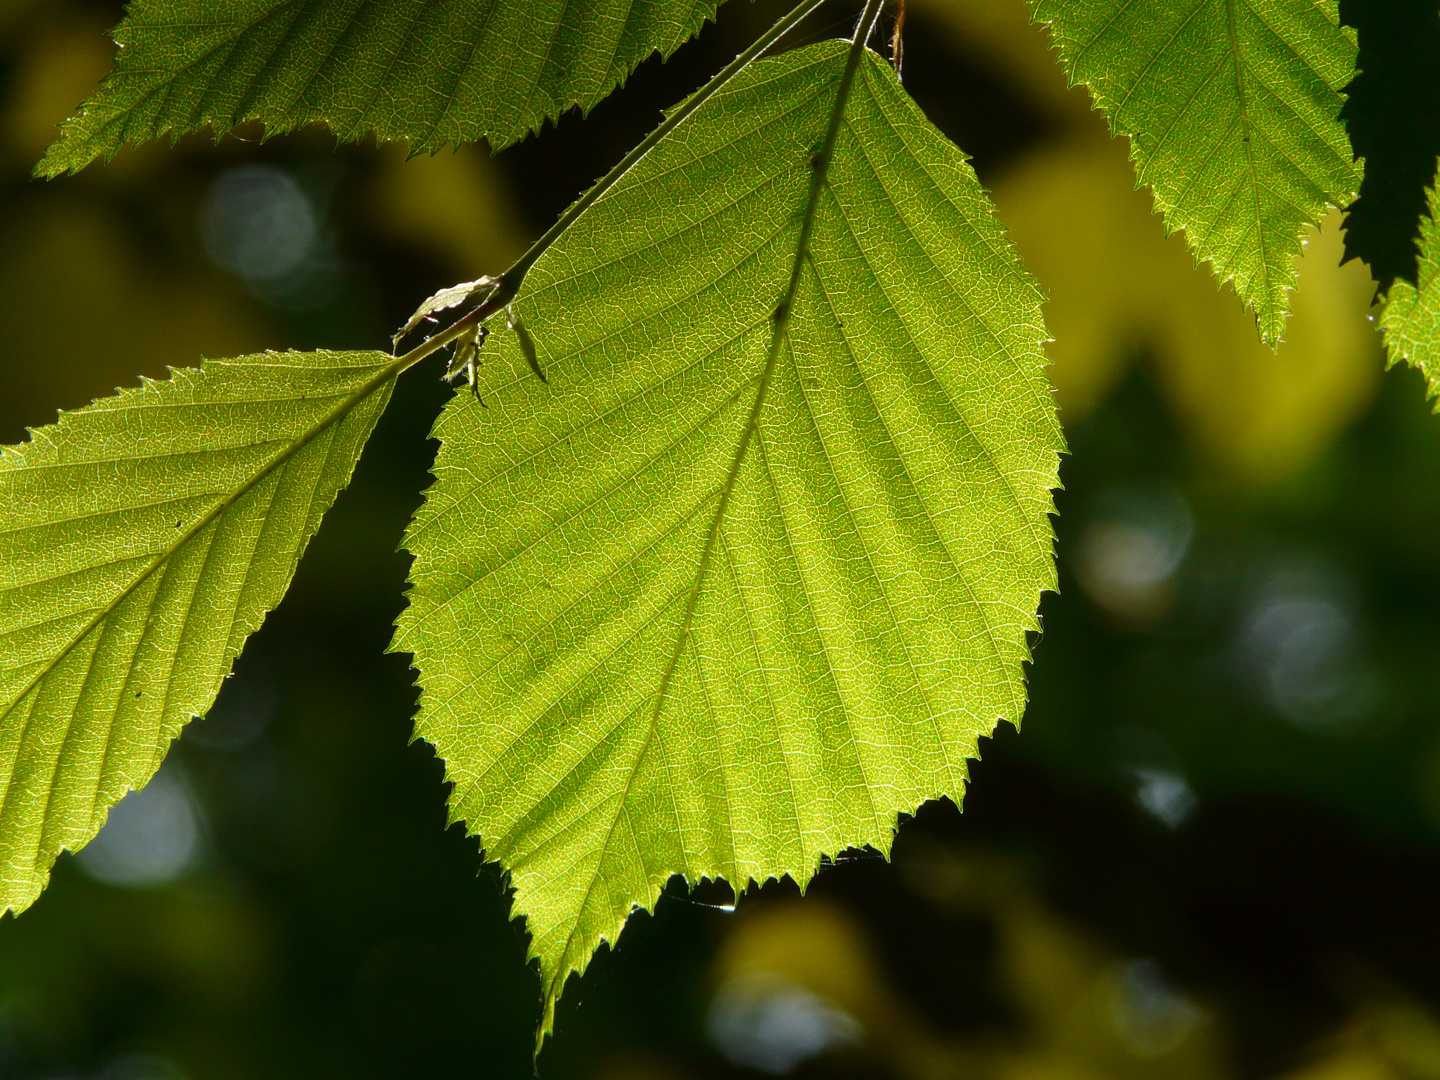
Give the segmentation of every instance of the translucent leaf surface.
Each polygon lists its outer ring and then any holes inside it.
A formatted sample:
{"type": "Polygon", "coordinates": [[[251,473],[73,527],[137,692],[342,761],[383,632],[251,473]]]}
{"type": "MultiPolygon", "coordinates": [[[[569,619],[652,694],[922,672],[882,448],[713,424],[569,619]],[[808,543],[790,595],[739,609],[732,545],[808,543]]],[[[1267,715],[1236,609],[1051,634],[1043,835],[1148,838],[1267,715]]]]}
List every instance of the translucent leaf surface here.
{"type": "Polygon", "coordinates": [[[1045,377],[1039,293],[1013,252],[963,155],[927,123],[878,56],[864,54],[819,206],[788,333],[773,368],[766,367],[774,316],[795,262],[812,167],[837,95],[847,47],[831,41],[754,65],[655,148],[535,265],[516,304],[539,347],[549,387],[530,376],[510,335],[485,402],[457,396],[438,421],[436,479],[406,541],[416,558],[396,646],[414,653],[423,690],[417,729],[446,759],[453,809],[509,872],[543,972],[546,1031],[564,981],[675,873],[745,884],[784,874],[806,883],[823,855],[866,844],[888,852],[898,814],[940,794],[961,797],[968,759],[1001,717],[1018,722],[1026,699],[1022,669],[1041,591],[1054,583],[1049,518],[1061,439],[1045,377]]]}
{"type": "Polygon", "coordinates": [[[114,71],[64,128],[37,170],[48,177],[79,169],[98,157],[108,158],[129,143],[211,127],[219,135],[245,120],[261,120],[271,134],[324,122],[344,141],[375,134],[380,140],[409,139],[413,150],[426,151],[486,138],[495,149],[509,144],[575,105],[587,110],[613,90],[638,63],[657,50],[667,54],[699,30],[720,0],[356,0],[133,0],[114,37],[122,47],[114,71]]]}
{"type": "Polygon", "coordinates": [[[1353,77],[1356,48],[1353,32],[1340,25],[1337,0],[1188,0],[1159,4],[1112,0],[1031,0],[1035,20],[1047,23],[1071,82],[1086,84],[1116,133],[1128,136],[1139,182],[1149,185],[1170,229],[1183,228],[1193,253],[1210,263],[1254,311],[1261,337],[1273,343],[1281,337],[1305,227],[1319,225],[1329,205],[1344,206],[1357,194],[1361,172],[1339,119],[1343,89],[1353,77]]]}
{"type": "Polygon", "coordinates": [[[282,597],[305,545],[350,473],[390,391],[390,356],[368,353],[271,353],[205,364],[99,401],[34,432],[28,444],[0,449],[0,909],[23,909],[39,894],[61,849],[77,850],[100,829],[112,804],[150,778],[184,723],[209,708],[244,641],[282,597]]]}
{"type": "Polygon", "coordinates": [[[1434,185],[1428,192],[1428,215],[1421,218],[1421,233],[1418,244],[1417,285],[1398,278],[1389,292],[1387,307],[1380,318],[1391,363],[1403,359],[1419,369],[1426,379],[1428,397],[1440,396],[1440,225],[1436,225],[1440,217],[1440,173],[1434,185]]]}

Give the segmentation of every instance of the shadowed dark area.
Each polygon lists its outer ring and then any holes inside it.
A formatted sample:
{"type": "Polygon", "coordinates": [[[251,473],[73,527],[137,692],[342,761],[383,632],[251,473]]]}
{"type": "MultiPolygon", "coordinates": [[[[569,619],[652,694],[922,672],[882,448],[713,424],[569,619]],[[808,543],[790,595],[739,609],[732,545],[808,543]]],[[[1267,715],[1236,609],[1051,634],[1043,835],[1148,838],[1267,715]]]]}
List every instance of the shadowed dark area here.
{"type": "Polygon", "coordinates": [[[1434,183],[1440,151],[1440,6],[1432,0],[1340,0],[1341,21],[1358,31],[1358,74],[1347,90],[1348,100],[1342,111],[1356,155],[1365,158],[1365,173],[1359,196],[1346,215],[1346,256],[1366,260],[1383,291],[1398,277],[1415,283],[1419,220],[1426,207],[1426,189],[1434,183]]]}

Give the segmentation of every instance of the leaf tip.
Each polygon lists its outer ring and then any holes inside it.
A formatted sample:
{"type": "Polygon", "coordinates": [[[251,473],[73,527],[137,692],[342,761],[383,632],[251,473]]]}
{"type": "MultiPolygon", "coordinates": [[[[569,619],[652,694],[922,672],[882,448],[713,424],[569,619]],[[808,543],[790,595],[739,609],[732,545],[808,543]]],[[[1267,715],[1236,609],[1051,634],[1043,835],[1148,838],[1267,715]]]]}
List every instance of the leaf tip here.
{"type": "Polygon", "coordinates": [[[33,167],[31,171],[31,179],[52,180],[65,175],[72,175],[78,173],[98,155],[92,154],[88,157],[81,157],[70,152],[70,143],[62,128],[62,133],[33,167]]]}

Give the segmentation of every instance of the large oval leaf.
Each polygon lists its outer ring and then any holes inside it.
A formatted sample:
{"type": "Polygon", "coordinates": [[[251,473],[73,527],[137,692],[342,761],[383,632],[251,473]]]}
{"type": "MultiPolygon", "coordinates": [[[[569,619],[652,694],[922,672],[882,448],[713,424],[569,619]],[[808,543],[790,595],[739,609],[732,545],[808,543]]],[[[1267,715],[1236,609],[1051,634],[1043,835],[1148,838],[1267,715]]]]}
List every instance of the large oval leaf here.
{"type": "MultiPolygon", "coordinates": [[[[776,309],[795,263],[812,169],[836,100],[846,49],[833,41],[755,64],[661,143],[537,262],[516,305],[541,350],[549,387],[524,374],[484,392],[488,408],[457,396],[438,423],[437,479],[406,539],[416,558],[396,646],[414,653],[423,690],[417,731],[445,757],[453,808],[508,870],[543,971],[546,1031],[564,981],[675,873],[746,883],[788,873],[804,884],[823,855],[865,843],[888,851],[898,813],[939,795],[961,798],[967,760],[1001,717],[1019,722],[1025,698],[1022,669],[1041,591],[1054,583],[1048,518],[1061,440],[1044,372],[1039,292],[1018,261],[963,155],[927,123],[879,57],[865,53],[823,190],[787,336],[773,368],[766,365],[776,309]]],[[[500,369],[527,370],[512,340],[500,369]]]]}

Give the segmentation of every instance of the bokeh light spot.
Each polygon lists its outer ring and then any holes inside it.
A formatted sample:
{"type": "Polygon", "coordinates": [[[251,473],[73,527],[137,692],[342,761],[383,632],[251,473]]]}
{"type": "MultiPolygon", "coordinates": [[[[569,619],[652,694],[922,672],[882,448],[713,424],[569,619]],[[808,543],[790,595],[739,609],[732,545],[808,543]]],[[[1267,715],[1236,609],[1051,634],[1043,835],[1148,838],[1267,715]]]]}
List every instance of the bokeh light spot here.
{"type": "Polygon", "coordinates": [[[109,885],[132,888],[155,887],[173,882],[186,874],[198,860],[201,839],[199,815],[192,796],[173,765],[166,764],[144,788],[130,792],[111,811],[106,824],[94,840],[78,853],[77,862],[90,877],[109,885]]]}

